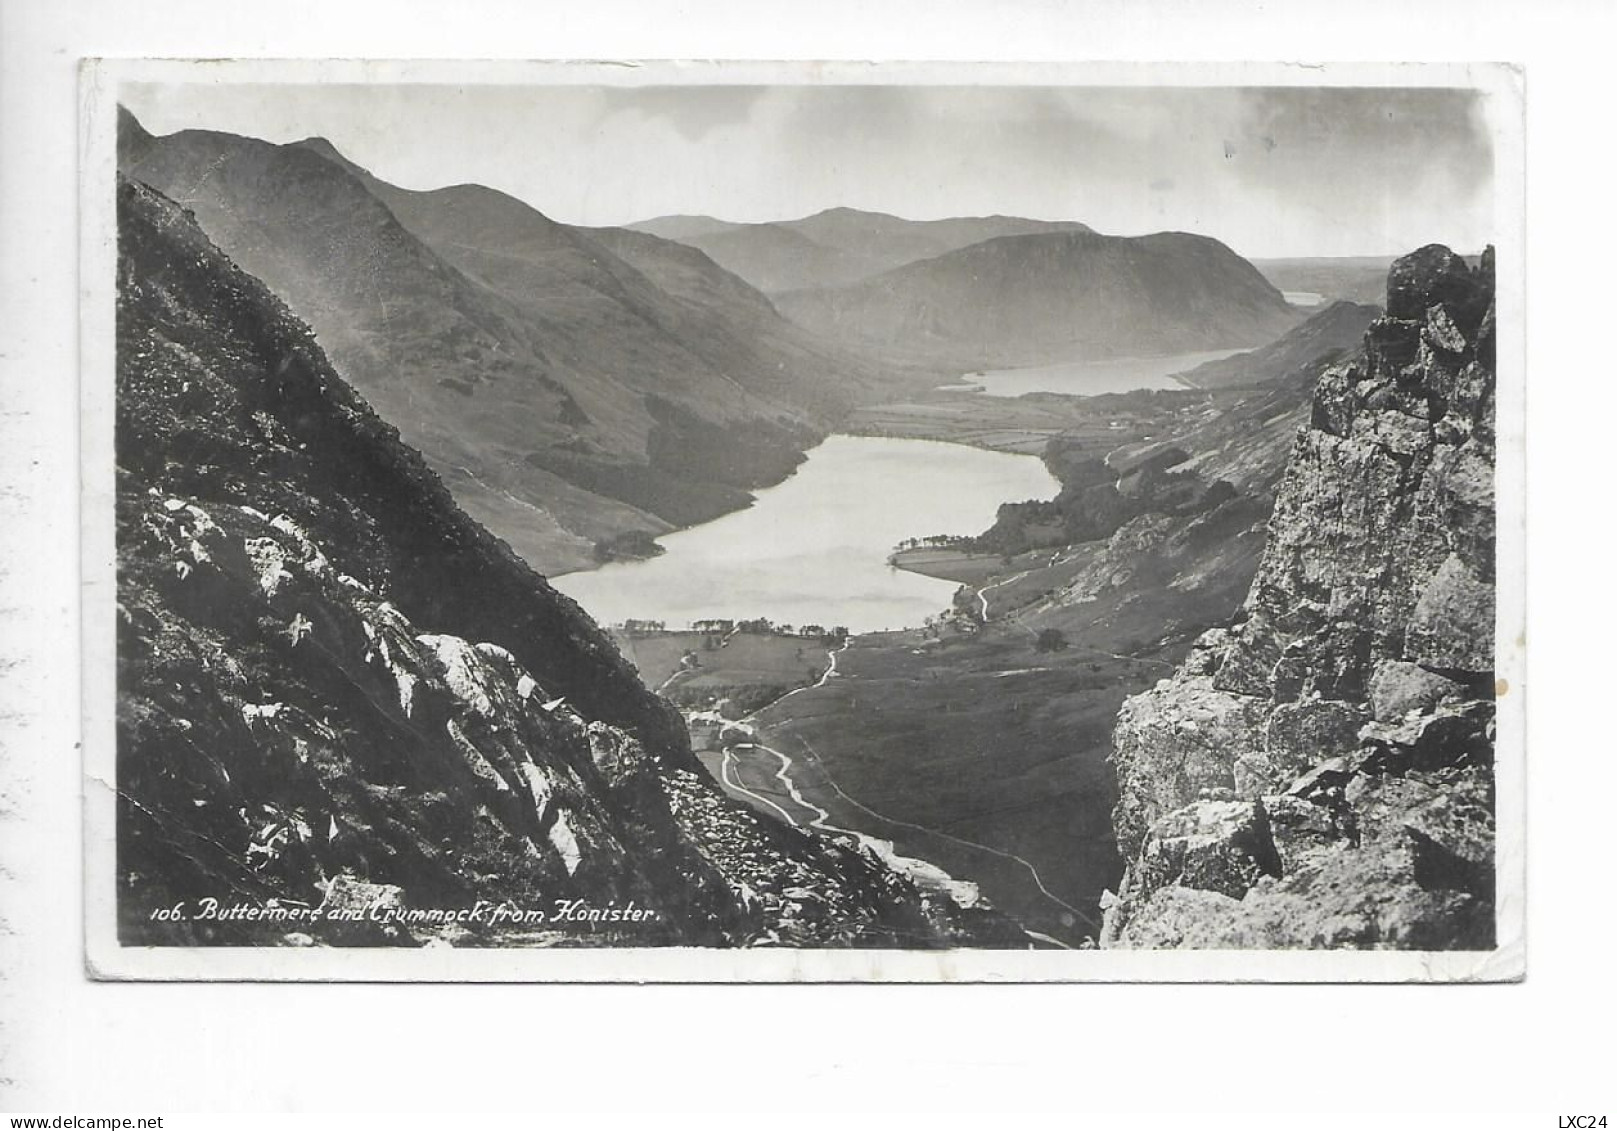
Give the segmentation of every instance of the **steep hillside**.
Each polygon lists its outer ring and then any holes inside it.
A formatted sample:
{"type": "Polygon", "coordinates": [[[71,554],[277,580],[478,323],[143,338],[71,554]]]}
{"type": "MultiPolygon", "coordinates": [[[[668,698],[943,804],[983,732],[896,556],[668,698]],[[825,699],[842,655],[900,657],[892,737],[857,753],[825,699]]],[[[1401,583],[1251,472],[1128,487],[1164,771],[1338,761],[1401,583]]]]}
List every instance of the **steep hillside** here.
{"type": "Polygon", "coordinates": [[[1268,343],[1298,320],[1298,315],[1253,267],[1216,240],[1179,232],[1133,238],[1107,237],[1083,231],[1000,237],[906,266],[852,286],[778,294],[774,300],[783,313],[808,328],[877,351],[946,359],[970,368],[1022,365],[1113,356],[1174,353],[1268,343]]]}
{"type": "Polygon", "coordinates": [[[758,817],[724,798],[691,753],[682,720],[642,684],[590,620],[456,506],[428,465],[336,374],[306,325],[210,242],[187,213],[149,188],[120,179],[117,383],[118,669],[118,875],[122,942],[133,945],[278,943],[635,944],[949,945],[1013,940],[1005,921],[919,890],[854,841],[813,838],[758,817]],[[193,914],[207,898],[264,910],[263,918],[159,920],[151,913],[184,902],[193,914]],[[648,914],[639,919],[555,921],[558,899],[648,914]],[[492,907],[546,911],[546,921],[499,919],[492,907]],[[481,905],[490,910],[456,923],[432,916],[481,905]],[[384,922],[335,918],[351,909],[379,909],[384,922]]]}
{"type": "Polygon", "coordinates": [[[554,571],[589,564],[596,543],[633,531],[659,533],[746,505],[750,491],[786,476],[834,416],[879,380],[869,368],[817,345],[738,279],[670,292],[652,278],[691,277],[688,249],[670,244],[641,246],[633,266],[586,233],[555,223],[517,200],[478,185],[415,193],[384,184],[316,138],[289,147],[199,130],[154,139],[125,115],[120,159],[125,173],[183,202],[227,252],[272,286],[313,326],[336,365],[428,458],[463,504],[541,568],[554,571]]]}
{"type": "Polygon", "coordinates": [[[1367,328],[1381,313],[1381,307],[1340,301],[1332,304],[1269,344],[1248,352],[1209,362],[1175,375],[1179,380],[1198,388],[1261,385],[1280,379],[1306,365],[1331,363],[1356,350],[1367,328]]]}
{"type": "Polygon", "coordinates": [[[1120,793],[1113,824],[1128,869],[1106,915],[1105,945],[1129,947],[1321,947],[1488,948],[1493,940],[1494,332],[1492,252],[1475,271],[1446,248],[1431,245],[1394,263],[1387,284],[1387,314],[1369,327],[1362,357],[1324,373],[1280,486],[1262,562],[1241,617],[1207,633],[1175,675],[1126,703],[1117,720],[1114,757],[1120,793]]]}

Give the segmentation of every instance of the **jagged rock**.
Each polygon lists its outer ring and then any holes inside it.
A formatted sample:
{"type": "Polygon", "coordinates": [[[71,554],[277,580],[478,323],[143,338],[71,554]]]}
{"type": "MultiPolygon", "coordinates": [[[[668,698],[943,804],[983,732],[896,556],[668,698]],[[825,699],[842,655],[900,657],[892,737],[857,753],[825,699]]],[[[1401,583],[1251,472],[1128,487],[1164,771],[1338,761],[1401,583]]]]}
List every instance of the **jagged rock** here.
{"type": "Polygon", "coordinates": [[[1236,797],[1245,800],[1256,799],[1282,785],[1289,778],[1264,752],[1239,754],[1232,767],[1233,791],[1236,797]]]}
{"type": "Polygon", "coordinates": [[[1196,800],[1204,788],[1234,789],[1233,765],[1240,754],[1262,750],[1261,703],[1255,699],[1214,690],[1206,676],[1160,683],[1157,688],[1127,701],[1120,715],[1112,759],[1118,775],[1120,799],[1113,821],[1119,840],[1129,855],[1137,851],[1148,827],[1160,816],[1196,800]]]}
{"type": "Polygon", "coordinates": [[[1406,770],[1434,771],[1452,767],[1486,765],[1491,761],[1493,705],[1484,701],[1465,700],[1438,705],[1432,712],[1422,715],[1407,715],[1392,724],[1376,723],[1364,728],[1365,751],[1376,751],[1374,759],[1368,752],[1362,760],[1367,768],[1382,772],[1402,772],[1406,770]]]}
{"type": "Polygon", "coordinates": [[[1482,285],[1462,257],[1445,247],[1433,243],[1402,257],[1393,264],[1388,276],[1386,309],[1389,317],[1403,319],[1423,319],[1430,306],[1447,303],[1461,317],[1473,311],[1479,316],[1478,301],[1483,295],[1482,285]]]}
{"type": "Polygon", "coordinates": [[[1371,634],[1354,622],[1338,619],[1315,631],[1287,642],[1273,666],[1269,682],[1273,696],[1280,701],[1294,700],[1310,695],[1339,700],[1355,700],[1363,697],[1367,679],[1372,642],[1371,634]]]}
{"type": "Polygon", "coordinates": [[[1270,795],[1262,798],[1262,804],[1268,819],[1270,836],[1283,874],[1295,873],[1308,854],[1335,845],[1349,834],[1339,809],[1303,800],[1293,795],[1270,795]]]}
{"type": "Polygon", "coordinates": [[[1433,798],[1403,815],[1401,824],[1413,843],[1415,881],[1427,890],[1461,890],[1490,903],[1495,889],[1493,865],[1494,822],[1492,790],[1477,770],[1447,780],[1433,798]]]}
{"type": "Polygon", "coordinates": [[[1369,719],[1369,714],[1361,705],[1335,700],[1313,698],[1294,702],[1280,703],[1269,713],[1264,733],[1264,749],[1271,763],[1289,778],[1351,749],[1357,744],[1359,730],[1369,719]]]}
{"type": "Polygon", "coordinates": [[[1238,899],[1263,875],[1279,873],[1279,862],[1270,839],[1266,815],[1261,803],[1238,801],[1200,801],[1157,819],[1142,845],[1136,875],[1139,894],[1147,895],[1170,884],[1222,893],[1238,899]]]}
{"type": "Polygon", "coordinates": [[[1420,593],[1407,630],[1407,655],[1410,660],[1431,667],[1477,671],[1492,669],[1495,626],[1494,587],[1482,579],[1456,555],[1450,555],[1420,593]]]}
{"type": "Polygon", "coordinates": [[[320,908],[321,915],[328,917],[354,915],[364,918],[374,911],[381,913],[402,911],[405,905],[402,888],[396,885],[363,882],[347,875],[339,875],[331,880],[320,908]]]}
{"type": "Polygon", "coordinates": [[[1400,660],[1386,660],[1377,664],[1370,685],[1370,698],[1375,721],[1394,722],[1411,711],[1428,711],[1443,701],[1463,696],[1466,689],[1462,684],[1413,663],[1400,660]]]}
{"type": "Polygon", "coordinates": [[[321,935],[331,941],[352,945],[395,943],[408,940],[410,936],[398,917],[407,909],[403,889],[396,885],[363,882],[345,874],[333,877],[319,906],[321,935]]]}
{"type": "Polygon", "coordinates": [[[1113,824],[1128,864],[1101,941],[1110,946],[1310,946],[1485,947],[1492,944],[1492,805],[1494,581],[1494,443],[1492,253],[1475,272],[1448,249],[1431,245],[1397,262],[1390,275],[1387,313],[1368,327],[1362,355],[1325,371],[1316,388],[1309,427],[1299,433],[1281,482],[1264,555],[1238,627],[1206,637],[1175,677],[1125,702],[1113,737],[1120,795],[1113,824]],[[1227,845],[1255,843],[1258,813],[1273,866],[1242,872],[1227,845]],[[1203,801],[1198,825],[1191,784],[1202,791],[1231,790],[1240,803],[1203,801]],[[1216,716],[1217,751],[1183,720],[1216,716]]]}

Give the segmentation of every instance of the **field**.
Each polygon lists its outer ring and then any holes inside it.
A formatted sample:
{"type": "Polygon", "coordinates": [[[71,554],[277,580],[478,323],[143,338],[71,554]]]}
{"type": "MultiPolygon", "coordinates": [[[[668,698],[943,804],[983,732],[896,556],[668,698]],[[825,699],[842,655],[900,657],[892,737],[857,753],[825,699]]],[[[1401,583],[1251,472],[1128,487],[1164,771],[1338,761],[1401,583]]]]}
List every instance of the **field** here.
{"type": "Polygon", "coordinates": [[[679,631],[636,633],[614,630],[613,636],[620,649],[648,685],[684,708],[707,708],[727,698],[737,713],[744,713],[818,679],[828,665],[828,652],[838,644],[833,639],[774,633],[737,632],[726,634],[679,631]]]}
{"type": "MultiPolygon", "coordinates": [[[[831,813],[830,822],[893,840],[901,853],[928,859],[954,875],[979,882],[987,898],[1031,927],[1074,945],[1094,933],[1098,896],[1120,873],[1109,819],[1115,791],[1107,761],[1112,723],[1122,699],[1158,679],[1160,669],[1075,647],[1057,655],[1038,652],[1031,635],[1006,626],[946,642],[912,633],[860,637],[838,657],[838,676],[759,713],[760,741],[793,757],[792,777],[802,794],[831,813]]],[[[770,763],[743,762],[742,782],[778,800],[770,763]]]]}
{"type": "Polygon", "coordinates": [[[1125,443],[1161,433],[1187,407],[1206,404],[1205,394],[1177,391],[1145,392],[1089,397],[1074,397],[1037,393],[1011,399],[939,390],[901,402],[856,409],[844,430],[865,435],[941,440],[1006,452],[1041,454],[1051,437],[1092,444],[1098,456],[1125,443]]]}

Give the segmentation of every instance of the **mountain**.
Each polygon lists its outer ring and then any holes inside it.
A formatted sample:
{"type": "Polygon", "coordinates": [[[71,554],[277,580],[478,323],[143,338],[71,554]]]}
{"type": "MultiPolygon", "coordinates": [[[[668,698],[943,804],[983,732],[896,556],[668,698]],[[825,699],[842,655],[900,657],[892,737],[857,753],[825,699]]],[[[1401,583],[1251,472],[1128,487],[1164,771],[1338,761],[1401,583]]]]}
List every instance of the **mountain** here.
{"type": "Polygon", "coordinates": [[[1494,940],[1494,291],[1491,249],[1474,269],[1448,249],[1433,244],[1395,262],[1387,279],[1387,314],[1369,326],[1361,355],[1322,374],[1279,489],[1260,566],[1240,616],[1204,635],[1175,675],[1124,704],[1113,736],[1119,797],[1113,821],[1127,872],[1108,906],[1102,944],[1119,947],[1394,947],[1420,949],[1488,949],[1494,940]]]}
{"type": "Polygon", "coordinates": [[[694,237],[744,228],[748,225],[725,221],[703,215],[671,215],[623,226],[626,228],[673,241],[681,241],[694,237]]]}
{"type": "Polygon", "coordinates": [[[684,237],[679,241],[700,250],[711,259],[767,294],[816,286],[838,286],[869,277],[885,269],[884,261],[863,253],[822,244],[784,224],[756,224],[684,237]]]}
{"type": "Polygon", "coordinates": [[[682,719],[641,684],[597,626],[459,507],[426,462],[337,374],[307,325],[209,240],[188,212],[146,186],[119,178],[116,499],[118,574],[117,838],[120,939],[126,945],[524,945],[1017,945],[1015,928],[987,910],[963,911],[936,891],[923,891],[852,840],[815,838],[756,815],[723,795],[692,754],[682,719]],[[250,905],[261,917],[159,920],[155,908],[250,905]],[[548,918],[444,920],[483,901],[548,918]],[[562,900],[620,913],[616,920],[555,921],[562,900]]]}
{"type": "Polygon", "coordinates": [[[1256,269],[1217,240],[1181,232],[1138,237],[1110,237],[1084,231],[999,237],[894,270],[851,286],[775,295],[776,307],[806,328],[874,351],[939,358],[977,368],[1036,364],[1113,356],[1177,353],[1266,343],[1291,326],[1299,316],[1256,269]]]}
{"type": "Polygon", "coordinates": [[[227,253],[281,294],[314,329],[333,362],[428,459],[465,506],[543,570],[562,570],[592,563],[600,545],[634,532],[657,534],[747,505],[751,491],[784,478],[845,407],[882,383],[883,373],[826,346],[780,317],[764,297],[683,246],[641,237],[629,262],[609,249],[621,239],[570,228],[499,192],[470,184],[421,193],[390,186],[347,160],[321,138],[286,146],[201,130],[154,138],[126,113],[121,120],[120,160],[124,173],[180,200],[227,253]]]}
{"type": "Polygon", "coordinates": [[[983,217],[962,217],[923,221],[910,220],[883,213],[835,207],[783,225],[823,245],[866,256],[886,264],[886,270],[1000,237],[1065,232],[1092,233],[1091,227],[1075,221],[1048,221],[998,215],[983,217]]]}
{"type": "Polygon", "coordinates": [[[1086,225],[1068,221],[1046,221],[1000,216],[914,221],[883,213],[836,207],[798,220],[736,225],[706,217],[666,217],[633,225],[633,229],[686,243],[703,251],[714,260],[768,294],[807,289],[843,286],[901,266],[1001,236],[1066,231],[1091,231],[1086,225]]]}
{"type": "Polygon", "coordinates": [[[1328,364],[1355,350],[1369,326],[1381,313],[1381,307],[1338,300],[1272,342],[1255,350],[1209,362],[1175,375],[1177,379],[1198,388],[1269,384],[1309,364],[1328,364]]]}

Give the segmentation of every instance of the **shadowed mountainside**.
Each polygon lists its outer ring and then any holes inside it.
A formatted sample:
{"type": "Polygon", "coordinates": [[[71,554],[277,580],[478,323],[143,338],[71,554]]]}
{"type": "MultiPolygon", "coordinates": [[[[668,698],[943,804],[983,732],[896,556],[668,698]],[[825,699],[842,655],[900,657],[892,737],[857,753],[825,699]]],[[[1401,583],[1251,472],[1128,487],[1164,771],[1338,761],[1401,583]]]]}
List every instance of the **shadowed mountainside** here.
{"type": "Polygon", "coordinates": [[[1175,375],[1177,379],[1197,388],[1262,385],[1282,378],[1304,365],[1329,363],[1356,350],[1365,331],[1381,312],[1381,307],[1340,301],[1332,304],[1269,344],[1241,354],[1209,362],[1175,375]]]}
{"type": "Polygon", "coordinates": [[[902,267],[855,285],[775,295],[776,307],[803,326],[870,351],[942,359],[970,368],[1001,367],[1119,356],[1166,354],[1268,343],[1301,317],[1251,265],[1214,239],[1179,232],[1126,238],[1078,231],[1000,237],[902,267]]]}
{"type": "Polygon", "coordinates": [[[121,170],[186,205],[220,246],[275,290],[314,328],[335,364],[431,462],[463,504],[543,570],[562,570],[590,563],[595,543],[636,531],[657,534],[745,506],[752,490],[784,478],[841,412],[882,384],[884,374],[819,342],[783,318],[755,290],[679,244],[586,232],[556,223],[514,198],[476,185],[418,193],[386,185],[318,139],[287,146],[201,130],[154,138],[127,114],[121,117],[121,170]]]}
{"type": "Polygon", "coordinates": [[[599,628],[458,507],[425,462],[335,373],[306,325],[210,242],[186,211],[145,186],[120,179],[117,346],[118,708],[118,877],[122,942],[128,945],[321,943],[584,944],[1017,945],[1015,928],[987,911],[965,912],[886,868],[867,848],[792,831],[725,799],[693,756],[679,715],[640,683],[599,628]],[[512,924],[415,920],[409,915],[492,904],[550,911],[561,898],[652,912],[645,922],[512,924]],[[281,919],[156,922],[152,909],[207,897],[285,912],[383,909],[394,922],[281,919]]]}

